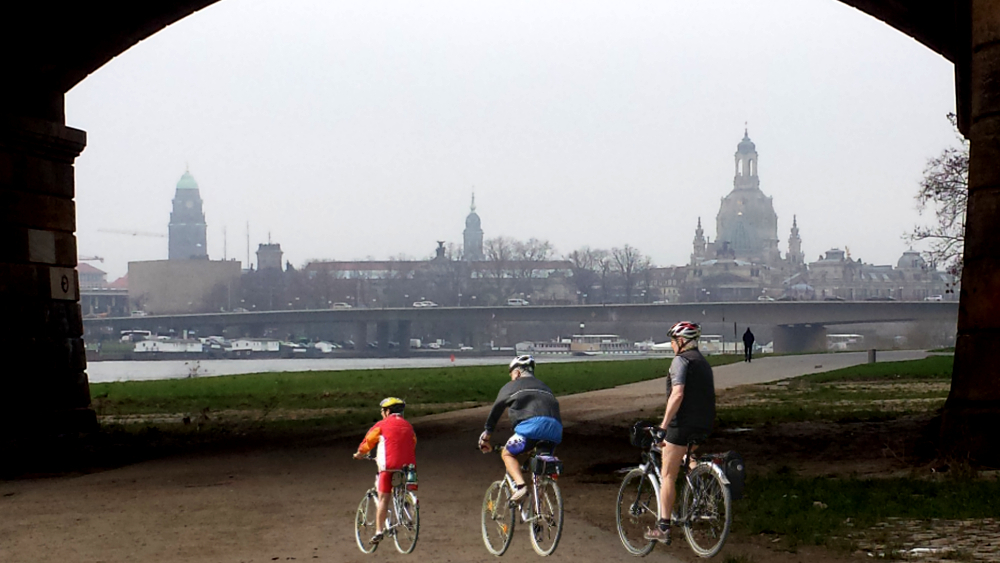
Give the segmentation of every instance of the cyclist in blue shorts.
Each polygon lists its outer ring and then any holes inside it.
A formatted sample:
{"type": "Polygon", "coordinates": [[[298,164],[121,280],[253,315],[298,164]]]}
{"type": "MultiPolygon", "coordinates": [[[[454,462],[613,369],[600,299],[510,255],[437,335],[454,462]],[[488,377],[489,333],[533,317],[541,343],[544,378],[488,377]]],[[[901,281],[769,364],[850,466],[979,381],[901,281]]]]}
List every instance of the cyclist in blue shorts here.
{"type": "Polygon", "coordinates": [[[507,471],[517,486],[510,499],[516,502],[526,495],[527,489],[517,456],[532,449],[542,440],[559,444],[562,438],[562,426],[558,401],[550,389],[541,381],[534,377],[535,360],[529,355],[521,355],[512,360],[509,365],[510,382],[504,385],[500,391],[485,424],[485,430],[479,438],[479,448],[485,452],[490,451],[490,437],[504,410],[509,409],[508,415],[514,431],[501,453],[507,471]]]}

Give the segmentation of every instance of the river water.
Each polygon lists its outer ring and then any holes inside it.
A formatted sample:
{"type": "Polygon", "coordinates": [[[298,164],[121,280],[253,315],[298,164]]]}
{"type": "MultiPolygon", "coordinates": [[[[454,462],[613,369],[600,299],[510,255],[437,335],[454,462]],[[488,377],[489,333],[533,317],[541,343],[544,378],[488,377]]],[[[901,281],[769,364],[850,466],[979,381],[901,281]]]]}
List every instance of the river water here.
{"type": "MultiPolygon", "coordinates": [[[[205,377],[270,372],[366,370],[375,369],[420,368],[443,367],[455,365],[468,366],[491,365],[506,366],[511,358],[495,356],[491,357],[463,357],[452,360],[447,357],[421,358],[328,358],[306,359],[227,359],[205,360],[106,361],[88,363],[87,372],[91,383],[177,379],[192,377],[205,377]]],[[[567,356],[537,357],[539,364],[563,362],[645,359],[651,356],[636,355],[632,356],[609,356],[587,357],[567,356]]]]}

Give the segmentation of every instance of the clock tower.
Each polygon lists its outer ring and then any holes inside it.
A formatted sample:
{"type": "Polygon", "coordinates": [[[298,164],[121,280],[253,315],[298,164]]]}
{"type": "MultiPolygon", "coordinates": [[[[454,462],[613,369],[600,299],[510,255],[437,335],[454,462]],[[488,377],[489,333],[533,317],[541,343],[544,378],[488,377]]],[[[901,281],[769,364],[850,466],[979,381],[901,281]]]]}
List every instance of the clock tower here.
{"type": "Polygon", "coordinates": [[[168,256],[169,260],[208,259],[206,240],[206,233],[207,227],[203,210],[198,185],[189,172],[185,171],[176,186],[169,226],[169,249],[168,256]]]}

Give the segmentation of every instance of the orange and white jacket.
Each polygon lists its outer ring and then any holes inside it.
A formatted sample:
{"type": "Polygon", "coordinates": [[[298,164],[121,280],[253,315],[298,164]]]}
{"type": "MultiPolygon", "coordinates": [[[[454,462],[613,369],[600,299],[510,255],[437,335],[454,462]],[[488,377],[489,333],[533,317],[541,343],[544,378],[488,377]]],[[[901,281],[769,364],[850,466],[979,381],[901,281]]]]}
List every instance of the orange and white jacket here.
{"type": "Polygon", "coordinates": [[[396,470],[407,464],[415,464],[415,447],[417,439],[412,425],[398,414],[393,414],[375,424],[368,432],[357,450],[364,455],[377,446],[376,457],[379,471],[396,470]]]}

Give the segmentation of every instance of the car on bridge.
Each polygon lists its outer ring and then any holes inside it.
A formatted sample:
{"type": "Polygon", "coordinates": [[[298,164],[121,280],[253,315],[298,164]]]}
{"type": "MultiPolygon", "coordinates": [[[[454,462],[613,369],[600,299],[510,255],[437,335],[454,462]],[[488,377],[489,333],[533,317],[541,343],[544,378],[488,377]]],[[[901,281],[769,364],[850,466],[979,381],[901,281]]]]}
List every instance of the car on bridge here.
{"type": "Polygon", "coordinates": [[[347,303],[343,302],[336,302],[331,304],[330,308],[333,309],[344,309],[353,308],[353,306],[347,303]]]}
{"type": "Polygon", "coordinates": [[[427,300],[422,301],[413,302],[412,306],[417,308],[430,307],[435,307],[439,306],[435,302],[427,300]]]}

